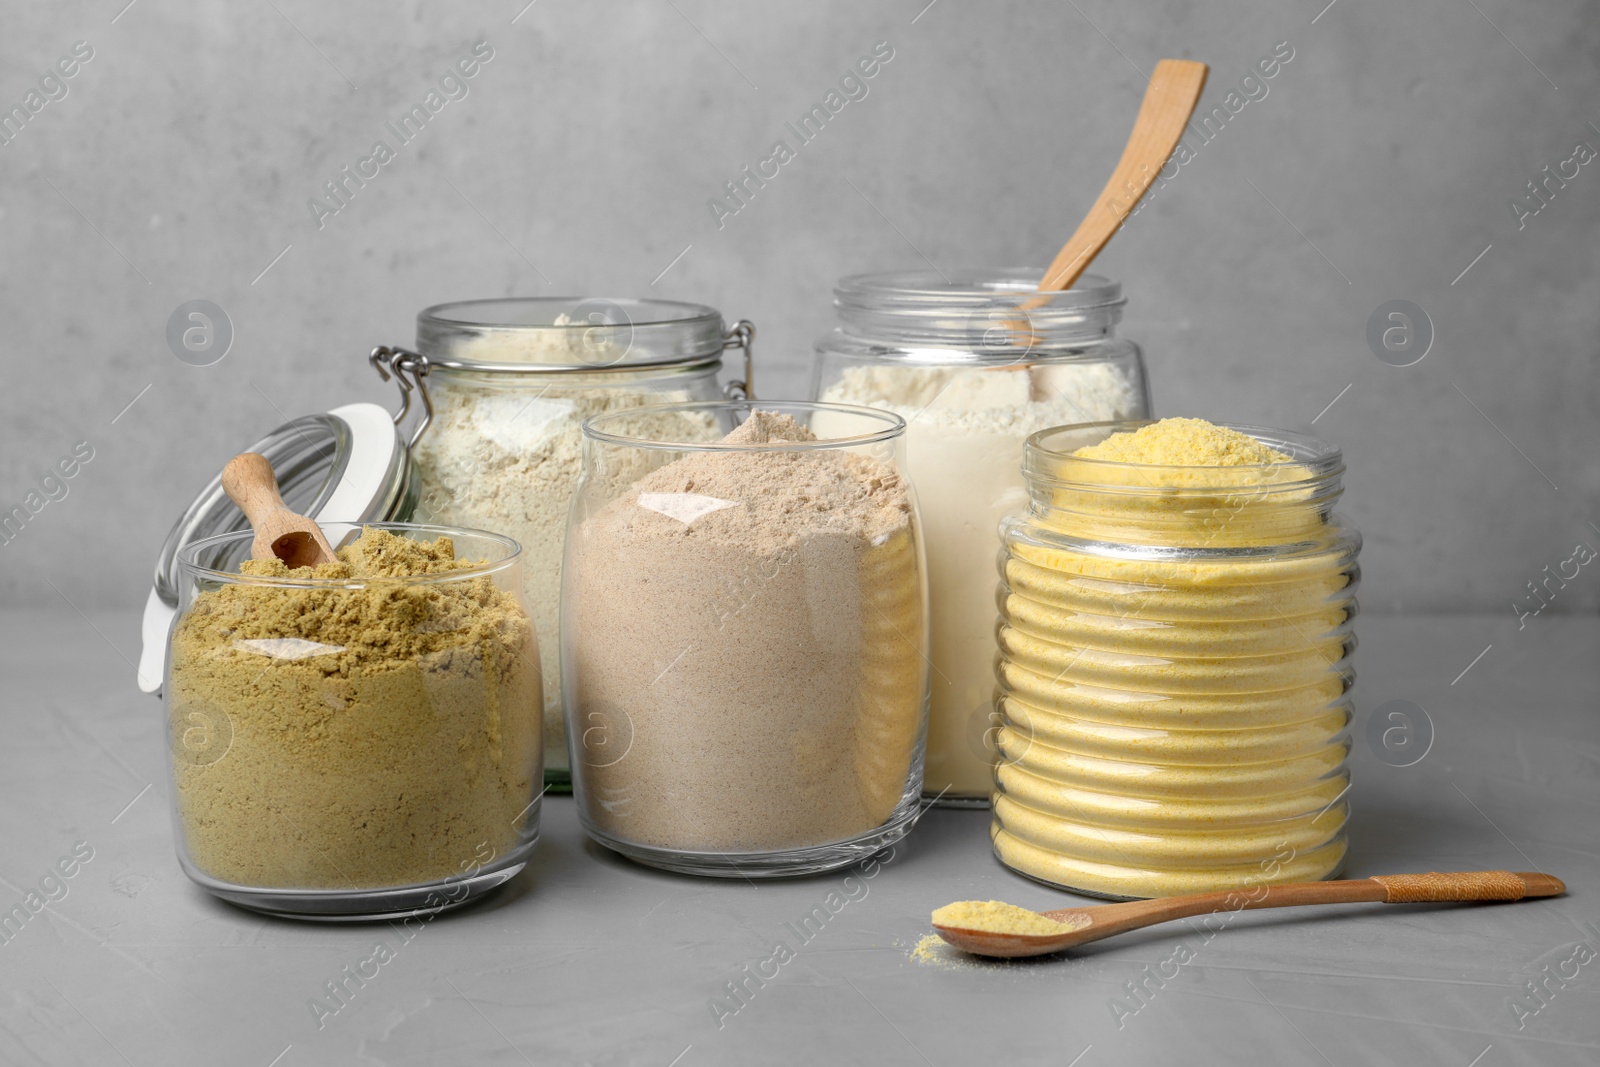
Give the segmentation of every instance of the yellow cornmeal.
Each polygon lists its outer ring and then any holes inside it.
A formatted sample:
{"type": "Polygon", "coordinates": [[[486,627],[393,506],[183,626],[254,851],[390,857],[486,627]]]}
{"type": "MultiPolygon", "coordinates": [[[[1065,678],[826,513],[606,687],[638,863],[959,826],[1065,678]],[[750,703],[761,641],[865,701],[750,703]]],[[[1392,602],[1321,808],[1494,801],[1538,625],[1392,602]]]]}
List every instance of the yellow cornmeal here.
{"type": "Polygon", "coordinates": [[[917,962],[927,964],[940,964],[948,962],[947,957],[939,950],[950,947],[937,933],[930,933],[922,937],[911,951],[910,957],[917,962]]]}
{"type": "Polygon", "coordinates": [[[1326,877],[1343,862],[1348,776],[1344,766],[1353,540],[1329,526],[1314,471],[1246,434],[1196,419],[1167,419],[1077,450],[1062,476],[1050,487],[1050,509],[1008,529],[1000,664],[1002,728],[992,837],[997,855],[1012,868],[1053,884],[1113,897],[1149,897],[1326,877]],[[1206,550],[1259,548],[1263,554],[1222,559],[1206,550]],[[1097,541],[1133,546],[1113,553],[1072,546],[1097,541]],[[1174,558],[1171,548],[1198,549],[1174,558]]]}
{"type": "MultiPolygon", "coordinates": [[[[1064,532],[1102,541],[1202,548],[1239,547],[1280,544],[1313,534],[1322,520],[1309,502],[1311,470],[1244,433],[1196,419],[1166,419],[1077,450],[1072,474],[1074,484],[1057,488],[1053,494],[1054,514],[1064,532]]],[[[1206,567],[1175,560],[1170,569],[1153,572],[1145,579],[1169,579],[1192,584],[1207,584],[1206,567]]],[[[1083,574],[1127,581],[1127,573],[1090,566],[1083,574]]]]}
{"type": "Polygon", "coordinates": [[[1076,925],[1058,922],[1034,911],[999,901],[963,901],[946,905],[932,912],[932,921],[937,926],[965,929],[988,933],[1020,935],[1052,935],[1066,933],[1078,928],[1076,925]]]}
{"type": "Polygon", "coordinates": [[[976,971],[994,972],[1015,964],[1012,960],[970,954],[946,942],[936,933],[930,933],[921,937],[908,953],[908,958],[917,964],[948,971],[976,971]]]}
{"type": "MultiPolygon", "coordinates": [[[[1217,426],[1201,419],[1176,417],[1164,419],[1134,431],[1112,434],[1102,442],[1075,450],[1074,455],[1080,458],[1149,465],[1200,467],[1227,467],[1290,462],[1293,457],[1268,447],[1249,435],[1230,428],[1217,426]]],[[[1190,484],[1213,484],[1208,471],[1206,476],[1194,479],[1190,484]]]]}
{"type": "Polygon", "coordinates": [[[529,620],[513,597],[484,576],[451,580],[449,574],[478,565],[456,559],[450,538],[425,543],[371,528],[337,554],[338,562],[292,571],[278,560],[244,562],[240,572],[264,581],[229,583],[199,594],[172,634],[170,716],[177,805],[188,858],[204,874],[233,885],[327,889],[364,889],[433,881],[462,872],[516,847],[541,768],[539,656],[529,620]],[[272,584],[311,578],[316,585],[272,584]],[[422,576],[434,581],[384,581],[422,576]]]}

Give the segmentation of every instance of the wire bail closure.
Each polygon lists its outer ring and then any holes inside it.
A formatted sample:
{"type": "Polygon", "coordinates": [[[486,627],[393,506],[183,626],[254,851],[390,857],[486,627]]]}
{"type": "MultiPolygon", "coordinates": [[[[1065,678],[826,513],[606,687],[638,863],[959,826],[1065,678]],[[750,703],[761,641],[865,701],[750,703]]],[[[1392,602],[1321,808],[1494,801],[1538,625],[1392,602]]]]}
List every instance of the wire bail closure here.
{"type": "Polygon", "coordinates": [[[756,331],[753,323],[748,320],[740,320],[724,335],[723,344],[724,351],[735,348],[742,350],[744,361],[743,378],[729,381],[723,388],[724,399],[736,400],[755,400],[753,385],[753,339],[756,331]]]}
{"type": "Polygon", "coordinates": [[[432,367],[427,357],[417,352],[395,346],[380,345],[374,348],[369,356],[369,362],[384,382],[394,378],[401,394],[401,407],[391,416],[397,429],[411,411],[414,392],[420,396],[423,413],[407,441],[406,450],[413,449],[433,419],[434,408],[425,380],[432,367]]]}
{"type": "MultiPolygon", "coordinates": [[[[433,366],[426,355],[398,346],[381,345],[372,349],[368,361],[383,381],[394,380],[401,395],[401,406],[391,415],[395,426],[399,427],[412,411],[415,397],[420,398],[422,413],[405,444],[408,451],[416,445],[434,418],[434,407],[426,382],[433,366]]],[[[754,370],[752,349],[755,327],[749,320],[739,320],[723,335],[722,350],[740,349],[744,359],[743,378],[729,381],[722,389],[725,399],[754,400],[753,379],[754,370]]]]}

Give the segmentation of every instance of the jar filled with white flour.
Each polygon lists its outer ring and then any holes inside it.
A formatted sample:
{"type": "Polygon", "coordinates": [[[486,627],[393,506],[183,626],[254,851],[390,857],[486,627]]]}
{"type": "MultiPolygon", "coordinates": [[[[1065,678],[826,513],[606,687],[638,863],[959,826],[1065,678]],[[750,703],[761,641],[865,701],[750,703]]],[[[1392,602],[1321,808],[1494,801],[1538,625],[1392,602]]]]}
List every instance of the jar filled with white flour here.
{"type": "Polygon", "coordinates": [[[1120,284],[1089,274],[1064,293],[1037,292],[1044,268],[1000,268],[854,275],[843,279],[834,293],[839,325],[816,344],[814,396],[823,401],[887,408],[907,420],[906,460],[925,528],[931,611],[932,692],[924,793],[944,804],[981,807],[989,803],[998,715],[995,706],[998,528],[1001,518],[1027,502],[1021,471],[1025,439],[1035,431],[1066,424],[1149,417],[1151,401],[1139,346],[1115,334],[1125,303],[1120,284]]]}
{"type": "Polygon", "coordinates": [[[395,422],[415,413],[409,453],[419,481],[415,520],[485,529],[513,538],[522,545],[525,601],[542,649],[545,781],[560,792],[570,781],[561,692],[558,625],[562,559],[568,508],[582,469],[581,424],[589,416],[611,412],[623,413],[651,403],[713,399],[725,395],[717,380],[725,348],[740,347],[745,353],[744,380],[728,383],[726,395],[749,396],[751,325],[743,322],[729,328],[715,308],[673,301],[556,297],[476,300],[433,306],[418,314],[416,351],[385,347],[374,351],[373,362],[383,376],[397,378],[406,400],[395,422]]]}

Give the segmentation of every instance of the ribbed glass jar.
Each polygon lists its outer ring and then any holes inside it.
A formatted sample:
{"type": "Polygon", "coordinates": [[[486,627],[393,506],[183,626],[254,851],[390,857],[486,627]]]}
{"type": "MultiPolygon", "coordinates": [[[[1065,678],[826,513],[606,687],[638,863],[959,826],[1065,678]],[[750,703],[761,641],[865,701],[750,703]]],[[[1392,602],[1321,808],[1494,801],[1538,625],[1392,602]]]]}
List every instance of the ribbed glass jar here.
{"type": "Polygon", "coordinates": [[[1258,427],[1232,427],[1293,458],[1293,462],[1224,467],[1162,466],[1087,459],[1072,453],[1144,422],[1069,425],[1035,434],[1028,441],[1024,464],[1030,507],[1002,523],[999,660],[1001,726],[992,836],[997,857],[1022,874],[1072,890],[1112,898],[1146,898],[1334,876],[1344,861],[1349,779],[1346,765],[1360,535],[1334,512],[1344,469],[1340,451],[1314,438],[1258,427]]]}

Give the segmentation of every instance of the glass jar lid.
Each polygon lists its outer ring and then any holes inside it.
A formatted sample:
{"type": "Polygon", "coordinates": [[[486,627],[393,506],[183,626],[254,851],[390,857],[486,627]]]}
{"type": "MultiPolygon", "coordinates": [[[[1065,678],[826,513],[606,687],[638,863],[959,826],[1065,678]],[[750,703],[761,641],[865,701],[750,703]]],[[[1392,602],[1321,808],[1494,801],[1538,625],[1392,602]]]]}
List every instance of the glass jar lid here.
{"type": "MultiPolygon", "coordinates": [[[[318,521],[365,522],[407,517],[416,493],[407,451],[390,414],[377,404],[357,403],[289,421],[243,450],[263,454],[272,466],[285,504],[292,510],[318,521]]],[[[249,530],[249,521],[222,489],[220,471],[191,502],[170,531],[159,552],[143,622],[143,647],[138,672],[140,689],[153,693],[161,689],[168,630],[180,600],[182,550],[196,541],[249,530]]]]}
{"type": "Polygon", "coordinates": [[[474,300],[435,305],[418,314],[416,347],[433,371],[496,373],[573,373],[680,367],[718,361],[728,341],[720,312],[708,306],[674,301],[586,297],[529,297],[474,300]]]}

